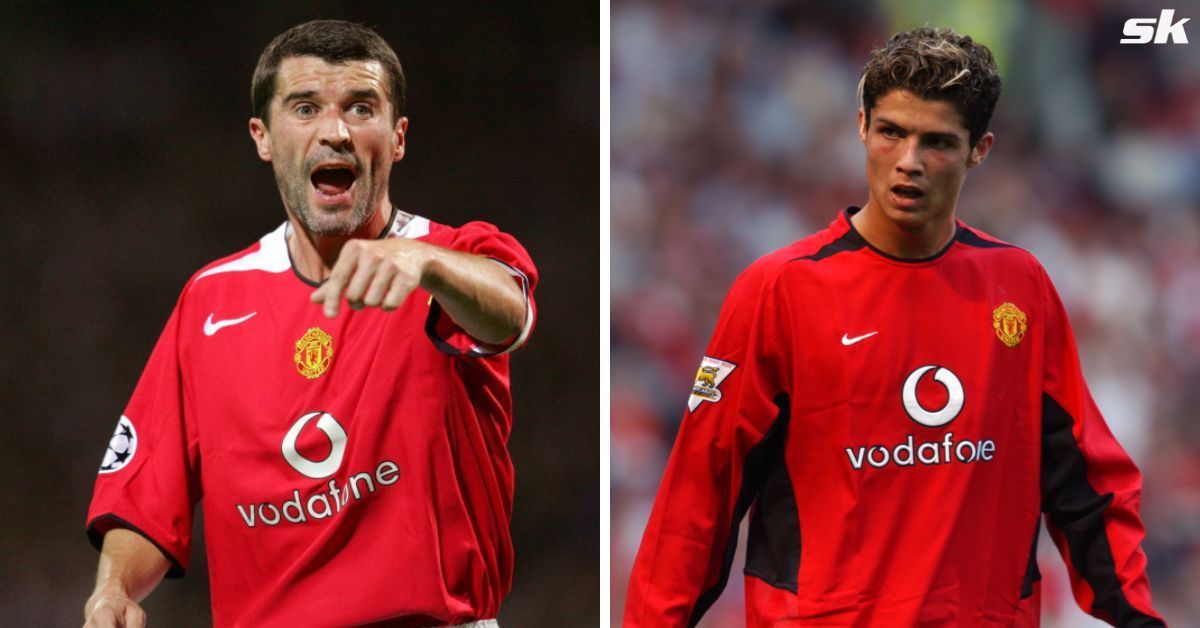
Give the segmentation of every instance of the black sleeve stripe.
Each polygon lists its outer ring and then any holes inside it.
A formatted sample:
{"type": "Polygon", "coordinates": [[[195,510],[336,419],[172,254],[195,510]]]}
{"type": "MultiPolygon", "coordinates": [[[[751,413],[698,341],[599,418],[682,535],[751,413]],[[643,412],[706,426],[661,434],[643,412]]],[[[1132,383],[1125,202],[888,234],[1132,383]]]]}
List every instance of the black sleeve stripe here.
{"type": "Polygon", "coordinates": [[[1020,595],[1020,599],[1025,599],[1033,595],[1035,582],[1041,581],[1041,576],[1037,561],[1037,551],[1041,527],[1041,518],[1039,516],[1036,522],[1027,565],[1027,569],[1023,580],[1020,595]]]}
{"type": "Polygon", "coordinates": [[[517,335],[507,346],[495,352],[482,352],[479,356],[498,355],[512,352],[524,345],[530,334],[534,321],[535,314],[533,308],[530,293],[529,279],[525,273],[505,262],[495,258],[488,258],[500,265],[511,277],[519,279],[525,306],[525,317],[520,330],[517,335]]]}
{"type": "Polygon", "coordinates": [[[1083,575],[1094,593],[1093,612],[1118,626],[1166,626],[1159,620],[1145,614],[1132,606],[1123,592],[1104,525],[1103,514],[1112,501],[1113,493],[1099,494],[1087,481],[1087,463],[1072,431],[1074,422],[1069,413],[1048,394],[1044,393],[1042,407],[1042,461],[1041,472],[1042,508],[1052,522],[1065,533],[1071,561],[1076,570],[1083,575]]]}
{"type": "Polygon", "coordinates": [[[89,541],[98,551],[102,549],[104,535],[97,527],[107,527],[105,531],[117,528],[123,528],[139,534],[159,549],[168,560],[170,565],[165,577],[172,578],[181,578],[185,575],[185,571],[180,561],[148,534],[138,527],[118,516],[111,514],[106,514],[97,517],[89,522],[86,530],[89,541]],[[107,526],[101,526],[101,524],[107,524],[107,526]]]}
{"type": "Polygon", "coordinates": [[[785,457],[788,426],[785,422],[766,444],[762,462],[764,478],[751,510],[748,531],[745,573],[758,578],[771,586],[798,594],[798,574],[801,556],[801,535],[798,504],[785,457]]]}
{"type": "Polygon", "coordinates": [[[776,451],[781,455],[786,440],[790,403],[787,394],[780,394],[774,399],[779,412],[771,426],[760,441],[748,452],[743,469],[742,483],[732,516],[728,537],[724,543],[723,562],[718,582],[700,595],[688,621],[689,628],[696,626],[704,614],[715,602],[727,584],[728,579],[737,545],[739,525],[754,500],[760,493],[769,472],[771,452],[776,451]]]}
{"type": "Polygon", "coordinates": [[[436,299],[431,299],[429,306],[429,312],[426,319],[425,330],[427,336],[433,343],[438,350],[445,354],[457,356],[466,353],[449,344],[437,334],[436,326],[441,312],[441,307],[436,299]]]}

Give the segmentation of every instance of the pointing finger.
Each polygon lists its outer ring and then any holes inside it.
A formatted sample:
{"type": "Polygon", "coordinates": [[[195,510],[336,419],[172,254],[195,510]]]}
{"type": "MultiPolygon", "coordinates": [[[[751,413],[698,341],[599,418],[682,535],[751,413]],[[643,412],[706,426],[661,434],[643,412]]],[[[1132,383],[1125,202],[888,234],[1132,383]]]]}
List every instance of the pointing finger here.
{"type": "Polygon", "coordinates": [[[380,271],[382,266],[377,256],[364,252],[354,272],[350,277],[347,283],[344,295],[347,301],[361,308],[366,293],[370,283],[380,271]]]}
{"type": "Polygon", "coordinates": [[[322,296],[324,303],[323,307],[325,315],[329,318],[333,318],[337,316],[339,304],[345,285],[358,264],[359,248],[352,239],[344,247],[328,278],[322,288],[324,292],[322,296]]]}

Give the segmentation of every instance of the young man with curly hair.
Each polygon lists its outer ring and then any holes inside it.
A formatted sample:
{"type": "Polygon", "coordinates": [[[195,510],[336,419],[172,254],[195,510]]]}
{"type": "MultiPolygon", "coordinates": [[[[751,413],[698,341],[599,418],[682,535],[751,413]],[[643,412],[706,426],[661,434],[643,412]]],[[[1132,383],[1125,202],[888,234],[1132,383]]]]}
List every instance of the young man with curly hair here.
{"type": "Polygon", "coordinates": [[[749,512],[745,580],[747,625],[1036,626],[1039,622],[1040,577],[1035,555],[1042,516],[1068,567],[1076,599],[1085,612],[1118,626],[1162,626],[1150,602],[1139,509],[1140,473],[1109,431],[1088,392],[1065,311],[1046,273],[1032,254],[971,228],[956,217],[957,200],[968,170],[983,164],[995,141],[987,126],[1000,93],[1000,80],[991,51],[968,37],[927,27],[897,34],[869,54],[860,85],[859,135],[866,149],[867,203],[841,212],[828,228],[758,260],[734,281],[707,349],[634,566],[625,613],[625,626],[693,626],[718,597],[728,578],[742,518],[749,512]]]}

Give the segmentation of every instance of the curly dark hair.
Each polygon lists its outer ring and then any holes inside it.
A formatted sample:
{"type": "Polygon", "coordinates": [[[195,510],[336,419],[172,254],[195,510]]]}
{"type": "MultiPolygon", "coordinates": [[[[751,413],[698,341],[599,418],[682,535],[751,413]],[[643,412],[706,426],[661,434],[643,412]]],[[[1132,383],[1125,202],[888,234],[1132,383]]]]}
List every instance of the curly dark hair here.
{"type": "Polygon", "coordinates": [[[289,57],[314,56],[334,64],[352,60],[376,60],[382,65],[388,80],[388,95],[393,111],[393,125],[405,112],[405,79],[401,65],[394,51],[380,35],[366,26],[342,20],[314,20],[291,28],[271,41],[260,56],[252,78],[251,98],[254,115],[269,124],[269,105],[275,93],[277,72],[282,60],[289,57]]]}
{"type": "Polygon", "coordinates": [[[862,72],[859,88],[860,101],[865,117],[869,123],[871,110],[881,98],[894,89],[906,90],[923,99],[946,101],[952,103],[961,115],[973,146],[985,133],[1001,91],[1001,81],[994,57],[987,47],[949,29],[934,28],[926,26],[895,34],[889,41],[871,51],[862,72]]]}

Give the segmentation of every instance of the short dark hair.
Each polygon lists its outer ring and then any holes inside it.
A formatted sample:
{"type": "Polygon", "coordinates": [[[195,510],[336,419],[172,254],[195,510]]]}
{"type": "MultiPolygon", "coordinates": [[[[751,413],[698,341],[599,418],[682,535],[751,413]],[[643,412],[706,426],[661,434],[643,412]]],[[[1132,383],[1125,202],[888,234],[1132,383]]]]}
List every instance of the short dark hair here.
{"type": "Polygon", "coordinates": [[[366,26],[342,20],[314,20],[291,28],[273,39],[264,50],[259,59],[252,78],[251,98],[254,115],[269,125],[269,106],[275,93],[278,68],[284,58],[302,56],[314,56],[335,64],[351,60],[377,60],[383,67],[388,80],[388,95],[393,111],[393,125],[405,112],[405,80],[401,65],[394,51],[380,35],[366,26]]]}
{"type": "Polygon", "coordinates": [[[986,131],[1001,91],[1001,81],[994,57],[987,47],[949,29],[933,28],[926,26],[895,34],[887,43],[872,50],[863,69],[859,88],[861,105],[867,121],[878,100],[894,89],[906,90],[923,99],[948,101],[953,104],[963,118],[972,147],[986,131]]]}

